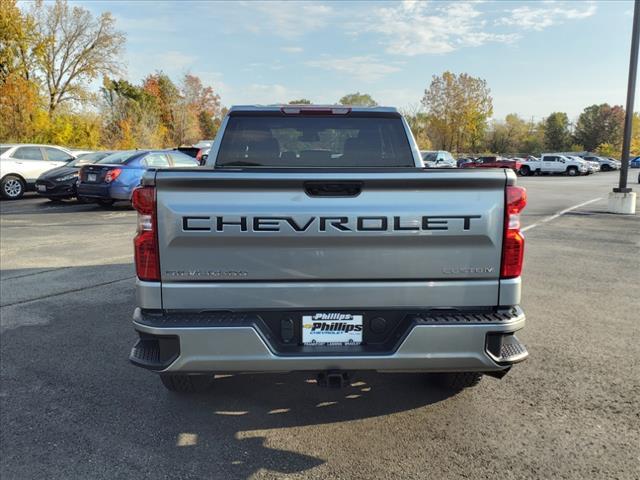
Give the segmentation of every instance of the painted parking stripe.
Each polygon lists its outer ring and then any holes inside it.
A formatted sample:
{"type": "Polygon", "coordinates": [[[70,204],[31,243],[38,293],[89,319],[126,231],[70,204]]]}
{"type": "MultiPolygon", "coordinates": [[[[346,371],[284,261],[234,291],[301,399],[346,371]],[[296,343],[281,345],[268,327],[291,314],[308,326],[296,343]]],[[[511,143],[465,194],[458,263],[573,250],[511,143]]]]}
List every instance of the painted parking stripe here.
{"type": "Polygon", "coordinates": [[[532,229],[540,225],[556,219],[565,214],[579,208],[598,201],[603,199],[599,196],[598,198],[592,199],[582,203],[572,206],[566,209],[560,211],[555,214],[545,218],[536,223],[527,226],[521,229],[522,232],[532,229]]]}

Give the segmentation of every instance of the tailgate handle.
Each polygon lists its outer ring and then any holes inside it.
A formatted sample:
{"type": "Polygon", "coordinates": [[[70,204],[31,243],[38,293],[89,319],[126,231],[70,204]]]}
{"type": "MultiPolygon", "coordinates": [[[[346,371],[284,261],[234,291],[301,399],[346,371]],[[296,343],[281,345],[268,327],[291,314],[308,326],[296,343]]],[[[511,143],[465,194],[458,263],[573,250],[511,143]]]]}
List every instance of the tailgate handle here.
{"type": "Polygon", "coordinates": [[[316,197],[354,197],[360,194],[362,190],[362,182],[305,182],[304,185],[305,191],[309,196],[316,197]]]}

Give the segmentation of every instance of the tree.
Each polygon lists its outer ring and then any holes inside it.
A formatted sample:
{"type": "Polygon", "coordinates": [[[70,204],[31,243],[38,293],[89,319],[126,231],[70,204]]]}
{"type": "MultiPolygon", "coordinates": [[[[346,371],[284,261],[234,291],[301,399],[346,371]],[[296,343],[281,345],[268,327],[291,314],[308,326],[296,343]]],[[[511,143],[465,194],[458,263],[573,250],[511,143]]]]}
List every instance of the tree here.
{"type": "Polygon", "coordinates": [[[143,87],[133,85],[125,80],[111,80],[105,77],[101,91],[102,95],[101,116],[103,120],[101,138],[104,145],[110,148],[125,149],[145,147],[149,148],[170,145],[168,129],[162,124],[160,107],[158,98],[150,93],[143,87]]]}
{"type": "Polygon", "coordinates": [[[339,101],[339,104],[345,105],[364,106],[378,106],[377,102],[369,94],[357,92],[343,96],[339,101]]]}
{"type": "Polygon", "coordinates": [[[189,110],[196,115],[199,131],[196,141],[202,138],[213,138],[215,135],[220,125],[222,117],[222,109],[219,95],[215,94],[212,86],[204,87],[199,77],[188,74],[183,78],[182,89],[182,93],[189,110]]]}
{"type": "Polygon", "coordinates": [[[427,150],[431,149],[431,142],[428,135],[428,119],[426,113],[420,110],[419,106],[413,104],[402,112],[410,128],[420,150],[427,150]]]}
{"type": "Polygon", "coordinates": [[[504,122],[498,121],[494,121],[490,130],[487,145],[489,151],[497,153],[508,153],[510,154],[524,152],[524,145],[526,140],[529,135],[530,131],[529,125],[515,113],[506,115],[504,122]]]}
{"type": "Polygon", "coordinates": [[[567,148],[571,142],[571,138],[569,130],[569,122],[567,114],[563,112],[554,112],[547,117],[545,121],[545,132],[544,136],[545,140],[545,145],[548,150],[561,151],[567,148]]]}
{"type": "Polygon", "coordinates": [[[425,92],[422,103],[426,110],[429,122],[430,137],[435,147],[441,149],[459,152],[465,150],[478,151],[484,139],[487,126],[487,122],[493,111],[490,91],[485,80],[473,77],[465,73],[457,75],[447,71],[440,76],[434,76],[429,87],[425,92]]]}
{"type": "Polygon", "coordinates": [[[300,98],[302,99],[292,100],[288,102],[291,105],[309,105],[313,103],[309,100],[305,98],[300,98]]]}
{"type": "Polygon", "coordinates": [[[621,147],[624,127],[625,109],[621,106],[612,106],[606,103],[599,105],[592,105],[584,109],[578,119],[575,130],[574,137],[576,142],[583,145],[587,151],[593,151],[603,144],[608,144],[613,148],[621,147]]]}
{"type": "Polygon", "coordinates": [[[44,86],[47,99],[48,112],[52,115],[62,102],[85,102],[89,97],[88,83],[102,75],[119,73],[120,67],[116,60],[122,49],[125,41],[125,35],[115,29],[115,19],[108,11],[96,18],[85,8],[78,6],[70,7],[65,0],[57,0],[52,4],[44,4],[41,0],[35,3],[30,14],[34,21],[35,31],[38,39],[44,46],[35,52],[33,65],[24,65],[25,69],[33,69],[33,76],[39,78],[44,86]]]}
{"type": "Polygon", "coordinates": [[[31,74],[34,67],[34,59],[36,55],[42,52],[43,44],[35,32],[35,24],[32,16],[25,14],[18,8],[15,0],[0,0],[0,82],[4,81],[9,75],[16,75],[28,81],[32,81],[31,74]]]}
{"type": "Polygon", "coordinates": [[[32,82],[14,72],[3,78],[0,82],[0,142],[11,141],[19,142],[28,141],[37,133],[34,129],[34,119],[38,114],[40,103],[37,86],[32,82]]]}

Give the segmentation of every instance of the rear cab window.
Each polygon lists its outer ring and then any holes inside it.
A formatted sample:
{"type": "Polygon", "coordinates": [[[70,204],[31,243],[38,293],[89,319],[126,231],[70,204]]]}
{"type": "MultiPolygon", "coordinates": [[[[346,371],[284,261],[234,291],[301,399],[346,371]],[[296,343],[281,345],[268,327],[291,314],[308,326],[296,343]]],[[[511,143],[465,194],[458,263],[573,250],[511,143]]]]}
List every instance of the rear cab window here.
{"type": "Polygon", "coordinates": [[[410,145],[401,117],[397,114],[378,115],[362,112],[343,115],[314,113],[289,115],[276,111],[270,112],[238,112],[229,116],[215,164],[216,168],[235,167],[275,167],[312,168],[316,167],[347,168],[416,167],[410,145]]]}

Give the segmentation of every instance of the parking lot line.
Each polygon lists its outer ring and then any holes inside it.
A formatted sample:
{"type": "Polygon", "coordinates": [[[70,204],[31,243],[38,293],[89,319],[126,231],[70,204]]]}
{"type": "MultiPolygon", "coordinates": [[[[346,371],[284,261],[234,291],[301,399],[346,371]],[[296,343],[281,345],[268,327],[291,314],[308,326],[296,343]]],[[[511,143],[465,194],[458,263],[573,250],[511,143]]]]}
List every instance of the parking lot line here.
{"type": "Polygon", "coordinates": [[[592,199],[573,206],[567,208],[560,211],[555,214],[545,218],[540,221],[540,222],[529,225],[521,229],[522,232],[532,229],[544,223],[554,220],[567,213],[574,210],[592,203],[602,200],[602,197],[599,197],[592,199]]]}

